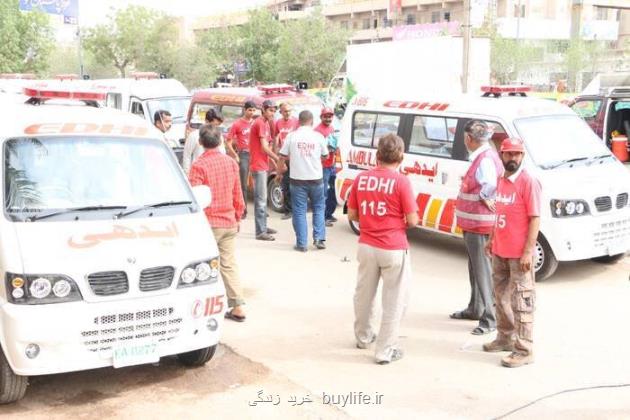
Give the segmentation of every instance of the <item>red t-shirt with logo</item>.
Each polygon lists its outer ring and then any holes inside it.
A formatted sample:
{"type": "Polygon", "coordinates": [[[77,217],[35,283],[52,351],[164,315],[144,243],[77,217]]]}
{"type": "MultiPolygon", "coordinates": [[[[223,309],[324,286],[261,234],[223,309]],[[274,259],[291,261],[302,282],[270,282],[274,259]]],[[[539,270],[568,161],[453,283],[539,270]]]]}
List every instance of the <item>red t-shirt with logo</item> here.
{"type": "Polygon", "coordinates": [[[236,149],[239,151],[249,151],[249,146],[250,130],[253,123],[255,119],[249,120],[249,121],[243,118],[239,118],[231,126],[227,136],[228,140],[236,140],[236,149]]]}
{"type": "Polygon", "coordinates": [[[359,242],[377,248],[389,250],[404,250],[409,248],[406,232],[406,215],[418,211],[410,181],[404,175],[386,168],[379,167],[360,173],[354,181],[349,195],[348,208],[359,210],[360,235],[359,242]]]}
{"type": "Polygon", "coordinates": [[[250,169],[252,172],[267,171],[269,170],[269,158],[262,148],[260,143],[261,139],[270,143],[271,141],[271,123],[262,117],[255,118],[255,120],[250,130],[250,137],[249,141],[250,151],[250,169]]]}
{"type": "Polygon", "coordinates": [[[493,254],[505,258],[521,258],[527,240],[530,217],[540,216],[541,194],[541,184],[524,169],[522,170],[508,178],[500,177],[497,188],[496,199],[496,220],[494,230],[492,248],[493,254]]]}
{"type": "Polygon", "coordinates": [[[292,117],[287,120],[283,118],[278,119],[275,123],[275,132],[278,136],[278,149],[281,148],[287,135],[291,132],[295,131],[299,126],[299,121],[295,118],[292,117]]]}
{"type": "MultiPolygon", "coordinates": [[[[321,122],[314,130],[318,132],[324,136],[326,139],[330,134],[334,133],[334,129],[332,125],[327,126],[321,122]]],[[[334,166],[335,162],[335,157],[334,153],[330,153],[327,158],[322,158],[322,166],[325,168],[329,168],[334,166]]]]}

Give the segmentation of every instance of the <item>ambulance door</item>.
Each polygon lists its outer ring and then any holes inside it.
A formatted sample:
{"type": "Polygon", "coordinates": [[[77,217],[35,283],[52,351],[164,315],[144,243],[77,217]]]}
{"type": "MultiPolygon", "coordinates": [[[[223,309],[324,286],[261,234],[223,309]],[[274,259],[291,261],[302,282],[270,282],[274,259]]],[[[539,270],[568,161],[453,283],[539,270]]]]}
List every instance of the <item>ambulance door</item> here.
{"type": "Polygon", "coordinates": [[[153,123],[153,122],[146,114],[143,104],[139,99],[135,98],[131,98],[130,103],[130,111],[131,113],[139,116],[140,117],[153,123]]]}
{"type": "Polygon", "coordinates": [[[423,115],[408,115],[406,119],[403,136],[406,146],[405,158],[401,167],[401,172],[407,175],[417,195],[417,202],[419,210],[420,225],[425,228],[449,234],[456,234],[455,217],[455,202],[459,187],[456,167],[461,164],[454,157],[458,120],[454,117],[423,115]]]}

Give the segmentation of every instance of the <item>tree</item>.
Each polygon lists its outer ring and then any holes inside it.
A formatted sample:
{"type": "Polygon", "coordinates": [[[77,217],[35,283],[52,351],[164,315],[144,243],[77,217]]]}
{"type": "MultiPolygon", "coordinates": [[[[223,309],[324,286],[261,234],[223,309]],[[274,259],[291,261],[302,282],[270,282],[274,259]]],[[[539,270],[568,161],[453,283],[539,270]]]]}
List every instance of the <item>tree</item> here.
{"type": "Polygon", "coordinates": [[[117,68],[121,77],[125,77],[127,69],[131,67],[168,72],[173,67],[170,61],[174,46],[178,39],[178,30],[171,18],[155,11],[138,6],[130,6],[109,16],[109,22],[89,29],[84,39],[85,49],[94,55],[96,62],[102,65],[112,65],[117,68]]]}
{"type": "Polygon", "coordinates": [[[329,81],[336,71],[345,53],[345,47],[350,34],[346,31],[340,29],[329,22],[319,12],[306,18],[288,22],[281,32],[277,56],[278,80],[295,81],[308,81],[312,86],[318,81],[329,81]]]}
{"type": "Polygon", "coordinates": [[[520,40],[504,38],[498,35],[491,40],[491,69],[492,73],[499,83],[506,84],[519,80],[519,72],[532,64],[536,60],[541,58],[542,50],[530,42],[520,40]]]}
{"type": "Polygon", "coordinates": [[[595,73],[600,62],[606,50],[604,41],[587,41],[580,38],[570,40],[565,57],[565,64],[569,78],[569,90],[575,92],[581,91],[582,86],[582,72],[587,71],[595,73]]]}
{"type": "Polygon", "coordinates": [[[0,0],[0,40],[2,40],[2,48],[0,48],[0,72],[18,72],[25,73],[30,72],[39,73],[45,70],[54,41],[53,32],[46,14],[38,11],[30,12],[23,12],[19,10],[19,0],[0,0]]]}

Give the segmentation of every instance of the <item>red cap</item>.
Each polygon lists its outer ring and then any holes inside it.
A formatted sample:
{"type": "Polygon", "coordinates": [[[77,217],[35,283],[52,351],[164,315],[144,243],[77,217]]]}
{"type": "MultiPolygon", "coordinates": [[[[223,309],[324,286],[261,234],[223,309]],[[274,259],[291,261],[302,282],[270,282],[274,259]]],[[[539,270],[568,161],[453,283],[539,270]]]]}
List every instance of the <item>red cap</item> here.
{"type": "Polygon", "coordinates": [[[321,110],[320,117],[326,115],[334,115],[334,111],[330,108],[329,107],[325,107],[321,110]]]}
{"type": "Polygon", "coordinates": [[[506,138],[502,143],[500,148],[500,152],[519,152],[524,153],[525,151],[522,139],[514,138],[506,138]]]}

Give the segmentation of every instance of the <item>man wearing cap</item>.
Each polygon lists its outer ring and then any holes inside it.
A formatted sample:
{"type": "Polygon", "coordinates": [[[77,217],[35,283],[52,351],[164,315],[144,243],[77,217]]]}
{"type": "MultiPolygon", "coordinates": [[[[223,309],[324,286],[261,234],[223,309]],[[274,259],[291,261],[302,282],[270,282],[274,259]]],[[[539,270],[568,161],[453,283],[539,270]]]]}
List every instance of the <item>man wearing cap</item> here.
{"type": "Polygon", "coordinates": [[[488,334],[496,329],[496,323],[492,285],[491,262],[484,249],[495,222],[495,206],[494,201],[498,176],[503,174],[503,166],[496,152],[489,146],[488,141],[492,133],[486,123],[480,120],[471,120],[464,127],[465,136],[464,141],[469,154],[469,160],[472,162],[462,181],[456,204],[457,225],[462,229],[468,256],[468,268],[471,291],[468,307],[464,310],[453,313],[449,316],[454,319],[479,319],[479,324],[470,332],[475,335],[488,334]]]}
{"type": "Polygon", "coordinates": [[[492,256],[493,279],[497,321],[497,336],[495,340],[482,346],[485,352],[511,351],[511,354],[502,359],[502,365],[508,367],[519,367],[533,362],[533,314],[535,305],[534,250],[539,230],[540,216],[541,184],[522,167],[525,151],[523,143],[520,139],[508,138],[501,143],[500,153],[505,172],[498,182],[496,200],[496,221],[485,251],[492,256]]]}
{"type": "MultiPolygon", "coordinates": [[[[338,220],[333,215],[337,205],[335,194],[334,184],[336,177],[335,166],[335,155],[334,150],[329,150],[330,152],[327,157],[322,158],[323,176],[323,180],[325,191],[326,203],[325,216],[326,226],[332,227],[334,222],[338,220]]],[[[314,130],[323,135],[326,140],[329,136],[334,133],[334,128],[332,124],[334,113],[331,108],[326,107],[322,109],[320,116],[321,123],[314,130]]]]}
{"type": "Polygon", "coordinates": [[[257,240],[272,241],[276,239],[271,235],[277,232],[273,229],[267,227],[267,214],[266,210],[267,196],[267,180],[269,168],[269,158],[275,162],[279,159],[272,149],[272,130],[271,126],[276,110],[276,103],[270,100],[265,100],[262,105],[262,115],[254,121],[250,131],[249,148],[250,146],[250,170],[254,179],[254,199],[255,221],[255,232],[257,240]]]}
{"type": "Polygon", "coordinates": [[[230,142],[238,155],[239,169],[239,173],[241,188],[245,205],[245,209],[243,215],[244,219],[247,214],[247,196],[250,160],[249,141],[251,127],[254,121],[254,115],[256,112],[256,104],[252,101],[245,101],[243,108],[243,116],[234,122],[230,128],[226,139],[229,144],[230,142]]]}

